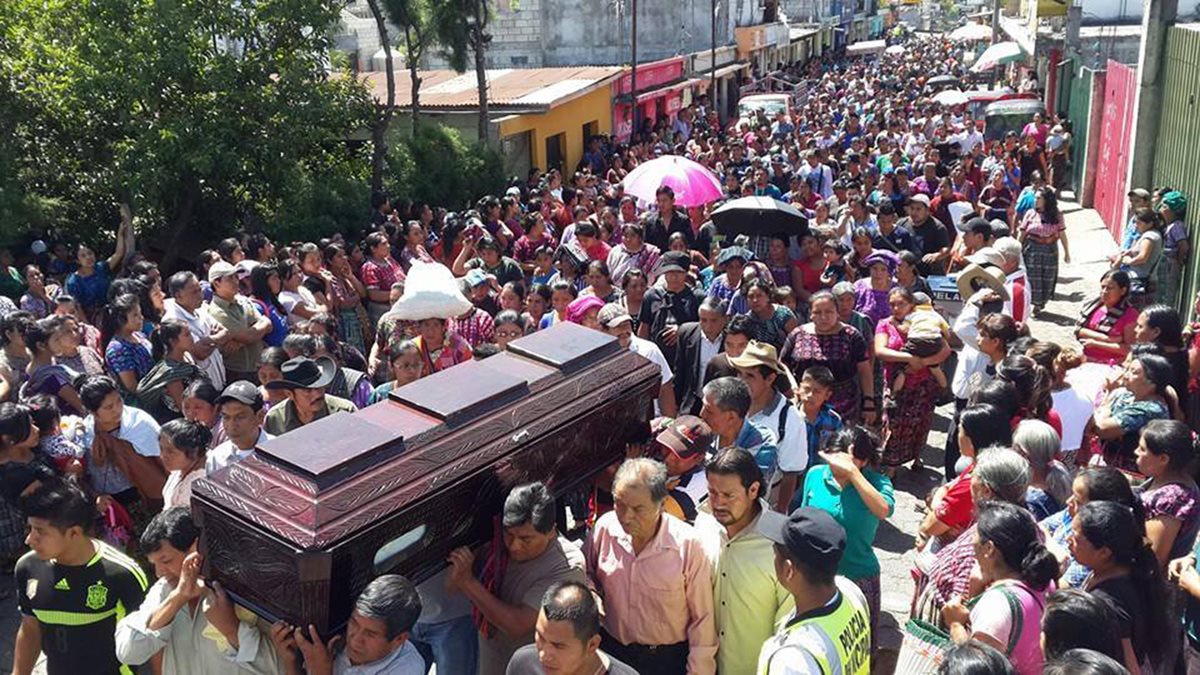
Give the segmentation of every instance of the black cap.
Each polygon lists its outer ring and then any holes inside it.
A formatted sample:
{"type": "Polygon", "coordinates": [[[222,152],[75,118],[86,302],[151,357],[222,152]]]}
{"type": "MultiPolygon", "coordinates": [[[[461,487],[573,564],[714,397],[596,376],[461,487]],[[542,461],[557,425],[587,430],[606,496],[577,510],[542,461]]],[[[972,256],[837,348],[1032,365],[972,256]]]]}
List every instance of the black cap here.
{"type": "Polygon", "coordinates": [[[989,221],[981,217],[977,216],[970,219],[965,223],[964,230],[969,233],[973,233],[983,235],[990,239],[993,234],[993,230],[989,221]]]}
{"type": "Polygon", "coordinates": [[[249,381],[239,380],[228,385],[214,403],[219,406],[228,401],[237,401],[257,410],[263,408],[264,400],[259,388],[249,381]]]}
{"type": "Polygon", "coordinates": [[[686,253],[678,251],[668,251],[661,256],[658,265],[658,273],[664,273],[670,271],[680,271],[687,272],[690,268],[690,256],[686,253]]]}
{"type": "Polygon", "coordinates": [[[845,530],[827,512],[811,507],[800,507],[785,521],[778,519],[760,519],[759,531],[763,536],[786,549],[789,557],[816,570],[832,574],[836,573],[846,545],[845,530]]]}

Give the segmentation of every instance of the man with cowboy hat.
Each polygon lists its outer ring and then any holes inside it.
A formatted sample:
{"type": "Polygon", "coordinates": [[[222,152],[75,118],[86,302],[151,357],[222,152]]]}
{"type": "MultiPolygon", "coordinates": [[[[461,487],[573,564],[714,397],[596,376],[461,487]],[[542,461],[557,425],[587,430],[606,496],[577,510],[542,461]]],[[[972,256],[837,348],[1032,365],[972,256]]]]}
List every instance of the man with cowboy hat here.
{"type": "Polygon", "coordinates": [[[748,423],[775,431],[777,454],[777,470],[774,476],[764,475],[763,497],[768,498],[778,511],[785,513],[802,475],[809,465],[809,454],[805,418],[789,399],[797,387],[791,372],[779,362],[775,348],[767,343],[751,340],[741,355],[729,359],[749,388],[752,397],[748,423]]]}
{"type": "Polygon", "coordinates": [[[330,357],[323,356],[313,359],[301,356],[286,361],[281,367],[283,379],[266,384],[268,390],[282,390],[287,398],[268,412],[265,419],[264,428],[268,433],[277,436],[337,412],[354,412],[356,408],[353,403],[345,399],[326,394],[326,387],[335,379],[336,365],[330,357]]]}

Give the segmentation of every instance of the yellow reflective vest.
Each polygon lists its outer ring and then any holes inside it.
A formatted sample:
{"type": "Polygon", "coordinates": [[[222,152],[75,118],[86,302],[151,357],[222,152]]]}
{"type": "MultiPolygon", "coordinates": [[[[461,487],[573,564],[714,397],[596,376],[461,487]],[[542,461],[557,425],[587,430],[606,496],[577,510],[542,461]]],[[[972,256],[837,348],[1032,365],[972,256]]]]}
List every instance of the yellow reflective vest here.
{"type": "Polygon", "coordinates": [[[758,675],[776,675],[812,672],[815,664],[820,675],[870,675],[871,642],[869,609],[862,591],[852,582],[840,576],[835,581],[839,594],[831,603],[823,607],[792,618],[782,630],[763,644],[758,663],[758,675]]]}

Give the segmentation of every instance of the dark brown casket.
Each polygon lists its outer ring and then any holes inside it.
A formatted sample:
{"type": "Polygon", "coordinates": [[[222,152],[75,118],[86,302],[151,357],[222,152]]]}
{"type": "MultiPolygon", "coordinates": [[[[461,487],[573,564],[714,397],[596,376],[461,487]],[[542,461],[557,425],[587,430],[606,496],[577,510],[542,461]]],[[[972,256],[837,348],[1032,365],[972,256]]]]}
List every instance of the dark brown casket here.
{"type": "Polygon", "coordinates": [[[352,414],[336,414],[265,443],[249,457],[197,483],[191,508],[202,530],[201,544],[206,576],[218,580],[234,599],[267,619],[314,625],[326,636],[347,621],[354,597],[378,574],[397,572],[419,582],[440,570],[450,549],[489,541],[505,495],[513,486],[540,479],[559,495],[583,483],[623,455],[626,444],[646,438],[652,399],[661,382],[658,368],[602,333],[566,323],[512,342],[508,351],[482,361],[462,364],[393,391],[390,399],[352,414]]]}

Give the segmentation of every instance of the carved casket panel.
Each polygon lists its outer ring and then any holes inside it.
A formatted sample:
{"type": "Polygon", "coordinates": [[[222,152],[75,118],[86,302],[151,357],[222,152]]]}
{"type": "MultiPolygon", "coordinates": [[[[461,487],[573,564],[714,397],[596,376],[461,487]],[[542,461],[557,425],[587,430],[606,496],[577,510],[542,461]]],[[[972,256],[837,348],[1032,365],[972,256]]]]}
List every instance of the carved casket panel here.
{"type": "Polygon", "coordinates": [[[267,442],[249,457],[196,484],[192,508],[201,526],[207,574],[223,583],[236,600],[268,618],[315,625],[324,632],[338,627],[348,618],[353,597],[377,574],[399,571],[418,582],[439,570],[453,547],[487,542],[509,488],[539,479],[559,494],[582,484],[623,454],[626,443],[643,440],[660,376],[657,367],[601,333],[568,323],[513,342],[509,351],[482,361],[462,364],[393,391],[391,399],[352,414],[337,414],[267,442]]]}

